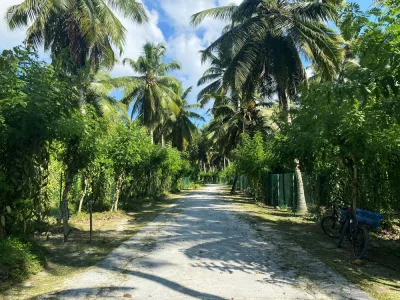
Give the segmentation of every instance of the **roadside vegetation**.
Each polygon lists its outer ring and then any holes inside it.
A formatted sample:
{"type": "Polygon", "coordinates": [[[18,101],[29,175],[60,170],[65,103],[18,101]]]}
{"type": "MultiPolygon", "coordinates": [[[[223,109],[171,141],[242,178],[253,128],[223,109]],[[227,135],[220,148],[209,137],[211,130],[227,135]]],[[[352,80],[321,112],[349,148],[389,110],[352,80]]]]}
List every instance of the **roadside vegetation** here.
{"type": "MultiPolygon", "coordinates": [[[[231,183],[231,194],[236,194],[239,176],[247,177],[246,192],[265,206],[268,189],[265,178],[271,174],[293,173],[297,190],[295,202],[289,209],[299,216],[315,216],[314,222],[333,205],[350,205],[382,213],[385,217],[378,239],[385,234],[398,242],[398,221],[400,210],[400,109],[399,2],[392,0],[377,1],[366,13],[353,3],[339,0],[309,1],[276,1],[244,0],[241,4],[207,9],[194,15],[191,22],[194,28],[211,18],[227,22],[220,36],[201,52],[201,60],[210,66],[198,82],[201,89],[195,104],[188,102],[192,87],[183,86],[173,75],[182,67],[178,61],[167,61],[165,45],[146,43],[137,59],[121,57],[122,63],[136,75],[114,78],[109,75],[124,47],[126,31],[116,14],[121,14],[136,24],[146,24],[148,17],[141,1],[86,0],[26,1],[11,7],[5,16],[10,29],[25,28],[27,33],[25,45],[2,51],[0,58],[0,249],[11,258],[0,258],[0,285],[4,290],[47,267],[67,276],[71,272],[94,264],[153,217],[169,200],[154,202],[186,187],[198,188],[201,183],[231,183]],[[88,244],[87,223],[89,212],[94,213],[95,234],[92,245],[88,244]],[[305,174],[311,175],[312,203],[306,201],[305,174]],[[37,55],[42,48],[50,55],[51,62],[42,62],[37,55]],[[207,124],[199,109],[206,109],[211,119],[207,124]],[[142,203],[153,203],[154,208],[147,213],[142,203]],[[118,225],[134,219],[126,229],[119,230],[118,225]],[[58,254],[61,263],[52,266],[58,254]],[[119,99],[111,95],[123,91],[119,99]],[[89,255],[92,246],[97,255],[89,255]],[[71,266],[60,266],[69,261],[71,266]]],[[[321,249],[317,256],[330,265],[330,254],[321,249]]],[[[370,273],[369,281],[380,280],[380,274],[370,273]]],[[[279,218],[294,219],[281,212],[279,218]]]]}
{"type": "Polygon", "coordinates": [[[256,1],[244,1],[241,5],[207,10],[193,16],[193,24],[197,25],[208,17],[230,21],[223,34],[202,53],[203,60],[210,62],[212,66],[198,83],[207,84],[199,95],[199,102],[204,104],[213,99],[213,118],[205,129],[210,147],[210,160],[218,167],[226,158],[231,164],[222,172],[235,179],[231,192],[235,191],[238,175],[246,175],[249,185],[246,190],[259,201],[264,202],[269,191],[266,178],[268,174],[295,173],[298,199],[292,208],[299,215],[312,211],[330,208],[335,203],[339,206],[353,206],[385,214],[384,224],[388,230],[400,212],[399,167],[400,160],[399,85],[400,76],[399,35],[399,4],[395,1],[381,1],[372,6],[369,11],[361,11],[357,4],[338,1],[326,1],[312,4],[301,1],[288,5],[273,1],[269,5],[256,1]],[[311,203],[306,204],[304,174],[311,175],[311,203]],[[326,26],[328,19],[339,29],[334,31],[326,26]]]}

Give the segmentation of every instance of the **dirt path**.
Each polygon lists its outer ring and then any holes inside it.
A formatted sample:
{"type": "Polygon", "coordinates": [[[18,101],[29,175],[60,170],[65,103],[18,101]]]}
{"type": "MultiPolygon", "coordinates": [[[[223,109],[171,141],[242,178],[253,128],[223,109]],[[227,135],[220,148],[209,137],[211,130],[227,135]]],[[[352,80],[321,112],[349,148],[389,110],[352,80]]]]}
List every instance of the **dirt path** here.
{"type": "Polygon", "coordinates": [[[42,298],[72,299],[93,298],[173,299],[370,299],[367,294],[361,291],[297,246],[282,238],[279,233],[266,226],[256,231],[238,216],[234,207],[227,202],[222,202],[218,189],[222,186],[210,185],[184,197],[140,232],[113,252],[98,266],[70,280],[60,292],[43,296],[42,298]]]}

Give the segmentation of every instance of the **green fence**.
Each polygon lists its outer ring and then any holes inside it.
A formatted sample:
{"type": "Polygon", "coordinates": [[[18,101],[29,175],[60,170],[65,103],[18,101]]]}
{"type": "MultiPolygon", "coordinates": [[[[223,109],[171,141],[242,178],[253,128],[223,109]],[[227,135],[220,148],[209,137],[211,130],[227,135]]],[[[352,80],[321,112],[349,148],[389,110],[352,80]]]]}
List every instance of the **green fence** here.
{"type": "Polygon", "coordinates": [[[199,179],[205,184],[226,184],[228,180],[226,178],[222,178],[216,175],[214,176],[203,176],[199,179]]]}
{"type": "Polygon", "coordinates": [[[182,188],[185,189],[189,187],[190,185],[190,177],[183,177],[182,180],[182,188]]]}
{"type": "MultiPolygon", "coordinates": [[[[287,173],[285,174],[265,174],[263,185],[263,199],[264,203],[270,206],[278,206],[296,207],[298,192],[297,181],[294,173],[287,173]]],[[[320,194],[319,178],[316,176],[302,173],[302,176],[306,201],[309,205],[315,204],[320,194]]],[[[251,190],[252,188],[249,184],[248,180],[246,176],[239,176],[237,185],[237,189],[243,191],[251,190]]]]}

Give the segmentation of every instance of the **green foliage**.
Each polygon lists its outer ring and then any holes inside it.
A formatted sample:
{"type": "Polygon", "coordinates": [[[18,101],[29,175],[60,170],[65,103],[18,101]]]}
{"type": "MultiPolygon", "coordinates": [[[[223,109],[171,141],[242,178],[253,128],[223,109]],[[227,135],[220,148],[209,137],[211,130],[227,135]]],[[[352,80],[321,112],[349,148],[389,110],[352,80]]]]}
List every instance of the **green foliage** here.
{"type": "Polygon", "coordinates": [[[235,151],[235,162],[237,170],[240,174],[246,174],[252,177],[259,177],[259,175],[268,171],[268,161],[271,155],[268,148],[269,144],[265,142],[263,137],[261,133],[257,132],[253,137],[243,136],[240,147],[235,151]]]}
{"type": "Polygon", "coordinates": [[[255,195],[256,199],[262,196],[263,190],[264,175],[269,171],[271,156],[270,147],[271,143],[266,142],[260,132],[258,132],[252,137],[246,136],[242,136],[242,140],[240,146],[235,150],[234,155],[235,163],[237,174],[246,174],[248,177],[250,185],[255,195]]]}
{"type": "MultiPolygon", "coordinates": [[[[313,61],[313,76],[307,86],[296,85],[294,96],[295,105],[286,108],[278,92],[279,104],[284,113],[269,113],[264,115],[271,120],[265,126],[255,127],[261,133],[255,133],[249,121],[233,123],[229,107],[221,106],[223,94],[215,98],[213,113],[214,117],[210,126],[223,146],[217,148],[228,156],[232,152],[223,150],[230,144],[234,150],[234,165],[238,175],[244,174],[248,177],[252,192],[258,197],[263,197],[263,174],[268,172],[277,173],[292,173],[298,165],[302,171],[310,174],[310,182],[306,183],[312,190],[312,198],[317,205],[327,205],[331,202],[357,202],[359,207],[384,212],[389,216],[400,210],[398,199],[400,191],[397,183],[400,179],[398,172],[400,160],[400,115],[399,104],[400,58],[398,50],[400,45],[398,20],[400,15],[398,1],[382,1],[381,5],[377,6],[366,12],[361,11],[358,5],[345,2],[339,6],[339,14],[336,22],[345,38],[344,57],[338,60],[327,69],[325,59],[313,61]],[[242,138],[241,143],[230,143],[230,135],[240,128],[247,134],[242,138]],[[224,126],[229,129],[223,132],[224,126]],[[219,106],[225,111],[220,111],[219,106]]],[[[231,19],[239,18],[236,27],[228,28],[226,32],[241,31],[252,22],[240,19],[245,14],[240,14],[248,4],[245,0],[241,6],[206,11],[194,16],[195,23],[208,15],[231,19]]],[[[212,61],[218,61],[210,52],[218,46],[230,44],[227,32],[203,53],[205,59],[209,54],[212,61]]],[[[251,98],[248,91],[235,107],[244,111],[251,98]]],[[[231,75],[237,80],[245,82],[246,77],[241,78],[245,73],[239,75],[232,71],[231,75]]],[[[228,67],[223,71],[225,80],[230,78],[228,67]]],[[[262,104],[263,100],[258,100],[252,93],[256,104],[262,104]]],[[[290,81],[290,76],[282,75],[281,79],[290,81]]],[[[260,116],[252,115],[248,120],[256,120],[260,116]]],[[[236,69],[238,73],[243,66],[239,64],[236,69]]],[[[221,75],[216,73],[216,77],[209,80],[219,79],[221,75]]],[[[263,86],[255,88],[262,93],[263,86]]],[[[243,44],[243,48],[255,46],[243,44]]],[[[258,66],[266,67],[257,60],[258,66]]],[[[271,70],[265,70],[264,77],[271,70]]],[[[310,18],[304,22],[312,22],[310,18]]],[[[276,82],[278,90],[280,82],[276,82]]],[[[230,97],[235,94],[227,93],[230,97]]],[[[240,56],[240,52],[233,55],[240,56]]]]}
{"type": "Polygon", "coordinates": [[[36,244],[23,242],[17,238],[10,238],[0,239],[0,253],[2,254],[0,257],[0,291],[8,287],[7,285],[11,282],[19,282],[25,279],[31,274],[35,274],[43,270],[43,267],[45,263],[44,255],[45,253],[43,249],[36,244]]]}
{"type": "Polygon", "coordinates": [[[12,207],[12,213],[7,216],[6,228],[11,229],[8,225],[17,224],[21,231],[26,231],[26,223],[40,218],[48,209],[45,187],[47,183],[50,149],[51,143],[57,139],[61,121],[69,117],[74,110],[77,99],[75,94],[71,92],[67,83],[60,80],[51,66],[37,61],[36,56],[32,49],[15,48],[9,51],[4,51],[0,58],[0,79],[7,88],[0,93],[0,113],[3,127],[0,134],[0,191],[1,195],[0,205],[2,209],[7,206],[12,207]]]}
{"type": "Polygon", "coordinates": [[[352,193],[356,189],[359,207],[385,212],[389,215],[400,210],[400,206],[398,200],[400,193],[397,183],[400,179],[399,171],[400,157],[400,114],[398,82],[400,78],[399,68],[400,64],[400,57],[397,50],[399,46],[398,10],[395,6],[376,8],[368,13],[353,12],[353,6],[346,6],[342,16],[344,33],[354,40],[350,42],[352,55],[358,58],[358,68],[344,69],[342,74],[335,82],[324,82],[312,84],[308,90],[304,91],[299,99],[300,106],[293,119],[293,124],[284,128],[277,136],[275,151],[278,162],[289,167],[295,157],[299,157],[306,171],[319,174],[319,179],[323,184],[324,204],[326,200],[350,202],[352,193]],[[377,16],[376,21],[370,21],[370,15],[377,16]]]}
{"type": "Polygon", "coordinates": [[[179,151],[169,146],[164,148],[158,145],[153,144],[145,129],[133,122],[125,120],[117,109],[113,114],[105,112],[96,104],[97,99],[104,99],[104,92],[96,93],[100,88],[99,83],[87,83],[76,86],[71,90],[71,81],[69,77],[54,70],[53,66],[38,61],[35,53],[32,49],[16,48],[10,51],[5,51],[0,58],[0,82],[5,88],[0,91],[0,161],[0,199],[1,235],[22,232],[33,232],[50,214],[58,216],[58,211],[61,195],[65,194],[70,204],[70,212],[75,212],[81,204],[84,210],[88,210],[88,200],[93,201],[93,208],[98,211],[108,210],[120,199],[121,205],[127,207],[135,198],[156,197],[166,192],[179,189],[180,178],[189,172],[190,165],[179,151]]]}

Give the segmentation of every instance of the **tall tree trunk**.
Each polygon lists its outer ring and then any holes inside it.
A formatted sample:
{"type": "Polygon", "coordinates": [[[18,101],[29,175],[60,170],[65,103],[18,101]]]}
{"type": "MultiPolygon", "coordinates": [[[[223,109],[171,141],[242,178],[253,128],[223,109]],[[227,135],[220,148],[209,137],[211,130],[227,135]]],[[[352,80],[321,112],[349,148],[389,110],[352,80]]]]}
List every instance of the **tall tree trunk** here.
{"type": "Polygon", "coordinates": [[[246,130],[246,112],[244,112],[243,117],[243,124],[242,133],[245,134],[246,130]]]}
{"type": "MultiPolygon", "coordinates": [[[[294,161],[295,165],[295,171],[297,183],[298,190],[297,205],[296,214],[301,215],[306,214],[308,211],[304,190],[304,184],[300,167],[300,163],[299,159],[296,158],[294,161]]],[[[292,120],[289,109],[290,109],[290,98],[288,94],[287,90],[284,91],[279,94],[279,99],[281,107],[287,119],[287,123],[290,125],[292,124],[292,120]]]]}
{"type": "Polygon", "coordinates": [[[154,144],[154,129],[151,128],[150,131],[151,144],[154,144]]]}
{"type": "Polygon", "coordinates": [[[224,167],[224,171],[226,168],[226,158],[224,155],[223,159],[224,167]]]}
{"type": "Polygon", "coordinates": [[[69,227],[68,222],[69,218],[68,201],[68,196],[70,192],[72,187],[74,174],[73,173],[70,169],[67,169],[65,179],[65,184],[62,198],[61,209],[62,217],[63,221],[64,237],[64,242],[67,242],[69,231],[69,227]]]}
{"type": "Polygon", "coordinates": [[[81,197],[79,202],[78,213],[81,213],[83,202],[87,192],[88,179],[86,175],[84,177],[84,189],[81,197]]]}
{"type": "Polygon", "coordinates": [[[300,163],[298,159],[295,159],[295,171],[297,183],[298,191],[297,206],[296,213],[299,215],[303,215],[307,213],[308,211],[305,197],[303,180],[300,168],[300,163]]]}
{"type": "Polygon", "coordinates": [[[116,184],[116,190],[115,195],[114,204],[111,210],[113,211],[117,211],[118,210],[118,206],[120,194],[122,182],[122,176],[118,177],[116,184]]]}
{"type": "Polygon", "coordinates": [[[165,148],[165,138],[164,134],[161,134],[161,144],[162,148],[165,148]]]}
{"type": "Polygon", "coordinates": [[[238,182],[239,176],[237,175],[236,174],[232,185],[231,192],[232,194],[236,192],[237,180],[238,182]]]}

